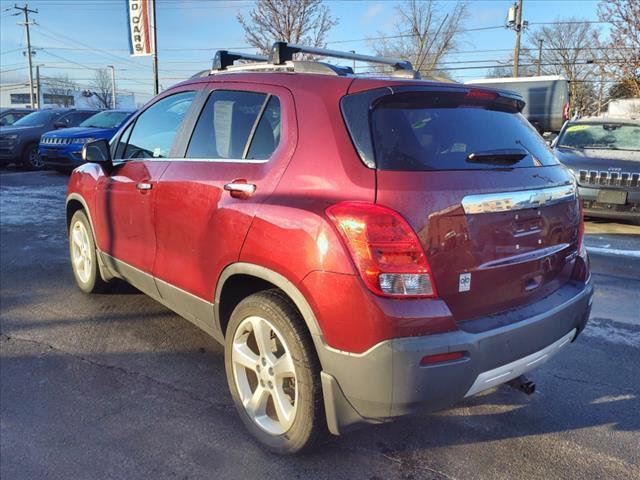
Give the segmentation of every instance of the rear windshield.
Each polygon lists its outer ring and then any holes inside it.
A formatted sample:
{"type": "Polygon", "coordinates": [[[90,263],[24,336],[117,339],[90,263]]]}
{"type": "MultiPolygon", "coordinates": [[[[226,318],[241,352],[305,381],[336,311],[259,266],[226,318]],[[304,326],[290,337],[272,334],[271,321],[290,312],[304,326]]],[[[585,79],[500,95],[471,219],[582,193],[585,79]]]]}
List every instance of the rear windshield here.
{"type": "Polygon", "coordinates": [[[461,93],[405,92],[383,97],[374,104],[370,119],[376,167],[383,170],[409,170],[413,171],[512,168],[550,165],[558,163],[544,141],[522,115],[487,96],[478,98],[461,93]]]}

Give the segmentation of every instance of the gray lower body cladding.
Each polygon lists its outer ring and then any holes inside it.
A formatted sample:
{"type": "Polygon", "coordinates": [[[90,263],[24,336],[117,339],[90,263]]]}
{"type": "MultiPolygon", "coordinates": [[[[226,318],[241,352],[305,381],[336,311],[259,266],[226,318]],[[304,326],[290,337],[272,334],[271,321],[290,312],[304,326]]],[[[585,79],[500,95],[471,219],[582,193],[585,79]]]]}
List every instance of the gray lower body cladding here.
{"type": "Polygon", "coordinates": [[[590,312],[593,287],[591,283],[569,282],[557,291],[542,300],[514,311],[462,323],[458,331],[421,337],[394,339],[380,343],[363,354],[354,355],[326,348],[320,354],[323,369],[322,379],[329,427],[333,434],[341,433],[362,423],[379,423],[400,416],[446,408],[463,399],[468,393],[480,375],[545,350],[575,330],[576,337],[585,326],[590,312]],[[448,352],[465,352],[462,359],[421,367],[420,360],[425,356],[448,352]],[[500,316],[515,316],[521,319],[514,323],[500,322],[500,316]],[[499,325],[503,327],[485,329],[485,325],[499,325]]]}

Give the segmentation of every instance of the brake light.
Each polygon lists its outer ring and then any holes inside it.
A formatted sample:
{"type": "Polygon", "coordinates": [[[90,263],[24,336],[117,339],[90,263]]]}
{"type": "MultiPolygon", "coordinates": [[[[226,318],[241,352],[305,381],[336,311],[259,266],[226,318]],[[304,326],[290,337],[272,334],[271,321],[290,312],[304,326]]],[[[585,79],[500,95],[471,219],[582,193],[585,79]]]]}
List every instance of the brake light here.
{"type": "Polygon", "coordinates": [[[472,89],[467,92],[466,97],[476,99],[493,100],[497,98],[497,93],[495,92],[480,90],[472,89]]]}
{"type": "Polygon", "coordinates": [[[415,233],[403,217],[392,209],[378,205],[362,202],[342,202],[328,207],[326,213],[336,226],[350,253],[360,275],[366,286],[373,292],[379,295],[391,297],[437,297],[436,290],[428,263],[422,247],[415,233]]]}

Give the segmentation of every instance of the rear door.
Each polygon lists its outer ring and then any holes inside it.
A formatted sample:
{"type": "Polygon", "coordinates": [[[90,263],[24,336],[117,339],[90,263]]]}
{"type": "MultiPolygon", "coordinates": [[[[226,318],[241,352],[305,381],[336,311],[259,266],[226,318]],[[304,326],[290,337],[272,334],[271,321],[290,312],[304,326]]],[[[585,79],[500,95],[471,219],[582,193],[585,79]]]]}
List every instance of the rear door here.
{"type": "Polygon", "coordinates": [[[160,180],[155,192],[157,204],[156,211],[157,254],[154,270],[160,292],[172,304],[181,303],[181,297],[212,302],[216,281],[224,267],[236,261],[258,205],[272,193],[289,161],[296,145],[297,135],[293,98],[288,90],[277,86],[225,83],[211,83],[200,115],[196,118],[193,132],[184,145],[184,158],[172,160],[160,180]]]}
{"type": "Polygon", "coordinates": [[[401,213],[417,232],[428,258],[439,294],[447,303],[458,321],[507,310],[530,302],[554,291],[569,279],[577,251],[579,208],[574,184],[567,172],[554,158],[543,141],[519,112],[519,102],[489,91],[450,87],[447,92],[429,91],[413,92],[399,90],[374,101],[370,116],[371,133],[377,173],[377,202],[401,213]]]}

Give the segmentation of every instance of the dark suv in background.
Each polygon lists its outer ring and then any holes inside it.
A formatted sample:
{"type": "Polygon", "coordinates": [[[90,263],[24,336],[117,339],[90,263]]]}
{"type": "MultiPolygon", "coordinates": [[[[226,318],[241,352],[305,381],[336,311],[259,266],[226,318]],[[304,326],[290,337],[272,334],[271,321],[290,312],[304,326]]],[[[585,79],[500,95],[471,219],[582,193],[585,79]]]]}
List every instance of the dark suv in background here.
{"type": "Polygon", "coordinates": [[[403,415],[439,409],[508,381],[530,393],[533,385],[521,375],[540,365],[575,340],[588,322],[592,293],[580,206],[574,179],[520,112],[525,104],[518,94],[471,86],[420,81],[408,62],[276,43],[269,59],[236,66],[226,61],[246,57],[218,51],[216,69],[166,90],[128,121],[112,139],[87,143],[82,154],[88,163],[73,170],[69,183],[66,208],[71,265],[78,287],[87,293],[105,290],[110,279],[120,277],[188,319],[225,345],[225,364],[231,396],[247,429],[272,451],[291,454],[311,445],[325,430],[338,435],[360,424],[384,422],[403,415]],[[348,68],[291,58],[301,52],[393,65],[395,73],[375,78],[357,76],[348,68]]]}
{"type": "Polygon", "coordinates": [[[28,108],[0,108],[0,127],[9,126],[13,125],[17,121],[27,115],[33,112],[35,110],[28,108]]]}
{"type": "Polygon", "coordinates": [[[623,220],[629,220],[640,224],[640,119],[599,117],[579,119],[566,124],[553,144],[557,158],[571,170],[577,181],[586,216],[623,220]]]}
{"type": "Polygon", "coordinates": [[[25,169],[34,170],[42,168],[44,165],[38,153],[38,145],[42,134],[51,130],[78,126],[80,123],[98,112],[98,110],[56,109],[48,109],[33,112],[18,120],[12,126],[0,127],[0,165],[12,163],[22,165],[25,169]]]}

